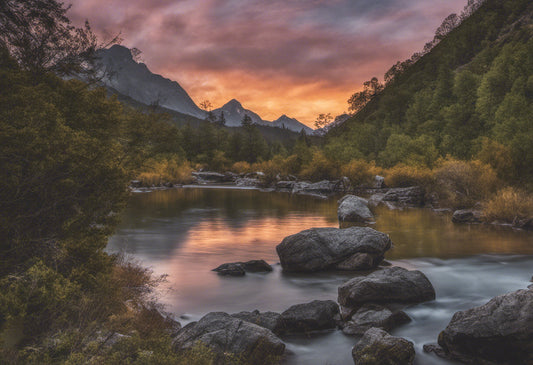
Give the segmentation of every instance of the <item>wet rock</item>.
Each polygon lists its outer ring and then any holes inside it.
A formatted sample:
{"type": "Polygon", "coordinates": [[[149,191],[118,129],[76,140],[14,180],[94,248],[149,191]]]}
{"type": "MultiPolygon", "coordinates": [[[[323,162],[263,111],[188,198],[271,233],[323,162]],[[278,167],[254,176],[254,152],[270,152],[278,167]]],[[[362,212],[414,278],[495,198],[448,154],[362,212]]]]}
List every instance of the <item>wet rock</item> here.
{"type": "Polygon", "coordinates": [[[397,188],[389,189],[385,194],[383,198],[383,202],[392,202],[401,206],[409,205],[410,206],[424,206],[424,200],[425,192],[423,188],[418,186],[413,187],[401,188],[397,188]]]}
{"type": "Polygon", "coordinates": [[[477,223],[481,223],[481,212],[477,210],[465,209],[463,210],[458,210],[454,211],[452,218],[452,222],[457,223],[470,223],[468,224],[477,223]]]}
{"type": "Polygon", "coordinates": [[[382,201],[385,195],[384,193],[375,193],[377,194],[373,194],[368,200],[368,206],[373,207],[377,207],[382,201]]]}
{"type": "Polygon", "coordinates": [[[386,187],[385,185],[385,181],[384,177],[377,175],[374,178],[373,183],[373,187],[377,189],[381,189],[386,187]]]}
{"type": "Polygon", "coordinates": [[[246,321],[233,317],[226,313],[220,312],[212,312],[203,317],[197,322],[190,323],[181,329],[173,341],[173,350],[179,353],[192,349],[196,346],[203,345],[210,349],[217,356],[216,363],[221,364],[227,363],[227,355],[240,357],[246,363],[267,363],[269,359],[275,359],[281,357],[285,349],[285,344],[269,330],[246,321]]]}
{"type": "Polygon", "coordinates": [[[243,276],[245,275],[245,271],[241,264],[239,263],[225,263],[227,264],[223,264],[216,268],[212,270],[218,273],[218,275],[225,276],[243,276]]]}
{"type": "Polygon", "coordinates": [[[374,272],[366,276],[356,277],[338,287],[338,300],[339,304],[347,309],[344,313],[352,313],[364,304],[371,303],[417,303],[435,299],[435,291],[432,285],[424,274],[419,271],[411,271],[398,267],[389,267],[374,272]]]}
{"type": "Polygon", "coordinates": [[[343,222],[366,223],[374,221],[374,216],[368,207],[368,200],[358,197],[354,195],[347,195],[338,201],[339,204],[337,212],[339,221],[342,225],[343,222]]]}
{"type": "Polygon", "coordinates": [[[218,183],[231,182],[234,180],[234,176],[230,175],[223,174],[215,172],[204,171],[201,171],[197,172],[192,172],[193,177],[197,178],[198,182],[201,183],[218,183]]]}
{"type": "Polygon", "coordinates": [[[347,229],[327,228],[312,228],[287,237],[275,248],[277,252],[284,270],[296,272],[310,272],[330,269],[353,270],[366,270],[377,266],[382,261],[384,253],[390,248],[392,244],[388,235],[366,227],[352,227],[347,229]]]}
{"type": "Polygon", "coordinates": [[[340,319],[339,312],[339,308],[337,303],[331,300],[322,301],[316,300],[308,303],[294,305],[292,306],[281,314],[281,325],[284,333],[302,333],[329,329],[333,329],[337,327],[337,320],[340,319]]]}
{"type": "Polygon", "coordinates": [[[455,313],[445,330],[440,333],[438,342],[442,349],[436,353],[452,359],[459,360],[463,362],[480,364],[484,363],[511,364],[533,364],[533,291],[524,289],[496,297],[484,305],[455,313]]]}
{"type": "Polygon", "coordinates": [[[309,194],[328,195],[334,193],[337,183],[325,180],[318,182],[314,183],[304,182],[297,182],[293,185],[292,194],[309,194]]]}
{"type": "Polygon", "coordinates": [[[261,185],[261,181],[259,179],[253,178],[249,178],[243,177],[245,178],[236,178],[235,181],[234,180],[236,186],[241,187],[256,187],[261,185]]]}
{"type": "Polygon", "coordinates": [[[218,272],[219,275],[225,275],[240,276],[245,275],[245,272],[270,272],[273,270],[271,265],[263,260],[249,260],[251,261],[243,262],[227,263],[223,264],[212,270],[213,271],[218,272]]]}
{"type": "Polygon", "coordinates": [[[409,365],[413,364],[415,356],[415,352],[413,343],[402,338],[392,336],[380,329],[376,328],[372,328],[367,330],[359,342],[352,348],[352,355],[355,365],[409,365]]]}
{"type": "Polygon", "coordinates": [[[283,327],[281,324],[281,314],[274,312],[259,312],[257,309],[251,312],[245,311],[233,314],[231,316],[257,325],[266,328],[270,330],[275,334],[279,334],[283,332],[283,327]]]}
{"type": "Polygon", "coordinates": [[[294,181],[278,181],[275,186],[277,190],[285,190],[292,191],[293,188],[295,183],[294,181]]]}
{"type": "Polygon", "coordinates": [[[407,314],[403,311],[393,312],[389,309],[379,305],[373,304],[366,304],[360,308],[351,316],[350,320],[343,324],[343,333],[350,335],[361,335],[369,329],[373,327],[379,328],[388,331],[400,325],[410,322],[411,320],[407,314]]]}

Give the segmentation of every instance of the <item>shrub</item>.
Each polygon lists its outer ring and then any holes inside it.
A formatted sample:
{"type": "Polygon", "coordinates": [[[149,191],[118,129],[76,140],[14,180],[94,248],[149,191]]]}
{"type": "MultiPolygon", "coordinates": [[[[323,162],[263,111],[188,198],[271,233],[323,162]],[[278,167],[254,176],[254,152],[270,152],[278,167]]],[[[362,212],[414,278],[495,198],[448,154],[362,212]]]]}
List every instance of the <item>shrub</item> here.
{"type": "Polygon", "coordinates": [[[489,165],[476,160],[470,161],[461,161],[452,159],[448,159],[440,162],[440,167],[436,169],[435,174],[437,189],[440,199],[447,205],[456,208],[464,208],[473,206],[475,203],[485,199],[495,192],[501,184],[494,169],[489,165]]]}
{"type": "Polygon", "coordinates": [[[430,169],[422,167],[410,166],[402,164],[399,164],[384,171],[386,186],[394,187],[398,187],[421,186],[428,187],[432,185],[434,181],[433,175],[430,169]]]}
{"type": "Polygon", "coordinates": [[[515,189],[508,186],[507,188],[501,189],[488,200],[485,202],[483,210],[485,219],[489,222],[495,221],[496,220],[511,223],[517,218],[520,219],[524,219],[533,218],[533,197],[528,194],[524,191],[515,189]]]}
{"type": "Polygon", "coordinates": [[[360,159],[354,159],[347,164],[341,167],[341,175],[349,178],[351,184],[355,186],[360,185],[367,185],[372,183],[374,176],[382,173],[380,168],[376,167],[375,163],[374,161],[368,162],[364,160],[360,159]]]}

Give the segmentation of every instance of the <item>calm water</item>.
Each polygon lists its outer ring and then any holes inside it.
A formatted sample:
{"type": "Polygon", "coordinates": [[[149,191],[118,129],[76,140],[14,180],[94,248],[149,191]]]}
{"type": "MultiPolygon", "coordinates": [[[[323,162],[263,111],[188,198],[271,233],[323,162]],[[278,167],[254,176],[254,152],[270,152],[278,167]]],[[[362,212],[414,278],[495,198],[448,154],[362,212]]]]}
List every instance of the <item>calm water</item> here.
{"type": "MultiPolygon", "coordinates": [[[[322,200],[304,196],[249,190],[186,188],[133,195],[123,217],[123,222],[115,236],[110,238],[109,251],[126,250],[159,274],[168,273],[169,288],[162,299],[176,316],[186,315],[189,321],[198,319],[210,311],[238,312],[243,310],[282,311],[292,305],[318,299],[336,299],[338,286],[352,276],[347,273],[323,273],[308,275],[282,274],[279,265],[274,265],[274,272],[266,274],[248,274],[241,278],[221,277],[210,271],[221,263],[262,258],[273,265],[279,262],[274,248],[286,236],[311,227],[338,226],[336,214],[336,199],[322,200]]],[[[421,351],[423,344],[434,342],[456,311],[483,304],[494,296],[526,287],[533,273],[533,234],[501,227],[452,225],[449,216],[437,214],[425,209],[410,209],[403,211],[378,209],[375,229],[388,233],[396,246],[386,254],[386,259],[396,265],[423,271],[434,285],[438,296],[435,301],[409,307],[406,311],[414,321],[391,333],[414,341],[417,352],[416,364],[450,364],[421,351]]],[[[352,364],[351,349],[357,338],[345,336],[339,330],[310,337],[283,337],[292,355],[288,356],[287,364],[352,364]]]]}

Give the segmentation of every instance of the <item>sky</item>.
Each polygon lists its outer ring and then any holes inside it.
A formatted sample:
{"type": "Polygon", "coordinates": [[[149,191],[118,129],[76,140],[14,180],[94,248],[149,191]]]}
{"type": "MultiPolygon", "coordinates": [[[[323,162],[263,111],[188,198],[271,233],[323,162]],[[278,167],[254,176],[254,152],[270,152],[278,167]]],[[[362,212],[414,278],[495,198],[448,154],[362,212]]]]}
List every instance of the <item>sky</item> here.
{"type": "Polygon", "coordinates": [[[273,120],[285,114],[311,126],[319,113],[340,114],[348,109],[347,99],[355,92],[361,90],[363,82],[375,76],[382,80],[385,72],[397,61],[407,59],[432,39],[435,31],[445,17],[451,13],[460,13],[467,0],[150,0],[71,0],[70,17],[77,26],[87,19],[102,42],[120,32],[123,46],[136,47],[142,51],[141,57],[151,71],[176,81],[185,89],[197,104],[207,99],[217,108],[234,98],[266,120],[273,120]]]}

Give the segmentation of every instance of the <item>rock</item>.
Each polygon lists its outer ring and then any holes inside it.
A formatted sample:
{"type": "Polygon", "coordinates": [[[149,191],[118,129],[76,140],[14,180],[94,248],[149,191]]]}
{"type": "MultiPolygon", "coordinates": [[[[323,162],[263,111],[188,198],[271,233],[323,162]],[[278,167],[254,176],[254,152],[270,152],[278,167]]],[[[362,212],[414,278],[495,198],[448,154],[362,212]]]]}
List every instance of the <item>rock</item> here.
{"type": "Polygon", "coordinates": [[[274,312],[260,312],[257,310],[253,310],[255,311],[249,312],[245,311],[233,314],[231,316],[257,325],[266,328],[270,330],[277,335],[283,332],[281,322],[281,314],[274,312]]]}
{"type": "Polygon", "coordinates": [[[385,195],[384,193],[375,193],[377,194],[373,194],[368,200],[368,206],[373,207],[377,207],[382,201],[385,195]]]}
{"type": "Polygon", "coordinates": [[[231,182],[234,180],[234,176],[230,175],[223,174],[215,172],[201,171],[197,172],[192,172],[192,175],[197,178],[199,183],[216,183],[231,182]]]}
{"type": "Polygon", "coordinates": [[[377,175],[374,178],[373,183],[373,187],[377,189],[381,189],[386,187],[385,184],[384,179],[385,181],[384,177],[377,175]]]}
{"type": "Polygon", "coordinates": [[[376,328],[371,328],[365,332],[362,338],[352,349],[352,355],[355,365],[409,365],[413,364],[415,356],[415,352],[413,343],[402,338],[392,336],[380,329],[376,328]]]}
{"type": "Polygon", "coordinates": [[[411,320],[405,312],[401,311],[393,313],[391,310],[382,306],[374,304],[365,304],[354,313],[349,321],[343,324],[343,333],[350,335],[360,335],[369,329],[373,327],[379,328],[388,331],[400,325],[410,322],[411,320]]]}
{"type": "Polygon", "coordinates": [[[473,210],[466,209],[462,210],[458,210],[454,211],[452,218],[452,222],[457,223],[481,223],[481,212],[477,210],[473,210]]]}
{"type": "Polygon", "coordinates": [[[288,190],[292,191],[295,183],[294,181],[278,181],[275,186],[277,190],[288,190]]]}
{"type": "Polygon", "coordinates": [[[235,185],[239,187],[256,187],[260,185],[261,183],[262,182],[258,179],[254,178],[245,178],[247,177],[241,178],[240,177],[235,179],[235,185]]]}
{"type": "Polygon", "coordinates": [[[513,220],[512,225],[514,228],[518,228],[526,230],[533,230],[533,218],[521,218],[517,216],[517,217],[513,220]]]}
{"type": "Polygon", "coordinates": [[[312,228],[287,237],[276,247],[283,270],[297,272],[310,272],[330,269],[353,270],[366,270],[376,267],[382,260],[385,252],[390,248],[392,244],[388,235],[366,227],[353,227],[345,229],[327,228],[312,228]]]}
{"type": "Polygon", "coordinates": [[[402,206],[408,205],[413,206],[421,206],[424,204],[424,200],[425,192],[423,188],[416,186],[412,187],[402,188],[396,188],[390,189],[384,194],[383,201],[393,202],[402,206]]]}
{"type": "Polygon", "coordinates": [[[216,268],[212,270],[218,273],[218,275],[225,276],[243,276],[245,275],[245,271],[241,264],[239,263],[225,263],[227,264],[223,264],[216,268]]]}
{"type": "Polygon", "coordinates": [[[374,216],[368,207],[368,200],[352,195],[347,195],[338,201],[339,205],[337,212],[339,221],[342,225],[342,221],[343,222],[366,223],[374,221],[374,216]]]}
{"type": "Polygon", "coordinates": [[[304,333],[312,331],[316,331],[329,329],[333,329],[337,327],[337,320],[340,319],[339,312],[339,308],[337,303],[331,300],[322,301],[316,300],[308,303],[293,305],[281,314],[281,325],[284,333],[304,333]]]}
{"type": "MultiPolygon", "coordinates": [[[[417,303],[435,299],[435,291],[432,285],[424,274],[419,271],[411,271],[398,267],[388,267],[365,276],[356,277],[338,287],[338,301],[340,305],[349,309],[356,309],[367,303],[417,303]]],[[[347,310],[342,313],[353,313],[353,310],[347,310]]]]}
{"type": "Polygon", "coordinates": [[[472,363],[480,364],[484,362],[502,364],[533,364],[533,291],[524,289],[496,297],[484,305],[455,313],[445,330],[440,333],[438,341],[446,357],[472,363]]]}
{"type": "Polygon", "coordinates": [[[243,262],[227,263],[223,264],[212,270],[218,272],[219,275],[224,275],[241,276],[245,275],[245,272],[270,272],[273,270],[271,266],[263,260],[249,260],[251,261],[243,262]]]}
{"type": "Polygon", "coordinates": [[[327,180],[325,180],[318,182],[314,183],[304,182],[298,182],[294,183],[292,191],[293,194],[309,194],[328,195],[334,193],[337,184],[335,182],[331,182],[327,180]]]}
{"type": "Polygon", "coordinates": [[[181,329],[173,341],[173,350],[179,353],[192,349],[197,346],[203,345],[210,349],[217,357],[215,364],[222,364],[226,363],[227,356],[237,356],[245,363],[268,363],[269,359],[273,360],[281,357],[285,349],[285,344],[269,330],[246,321],[233,317],[226,313],[220,312],[213,312],[206,315],[197,322],[190,323],[181,329]]]}

